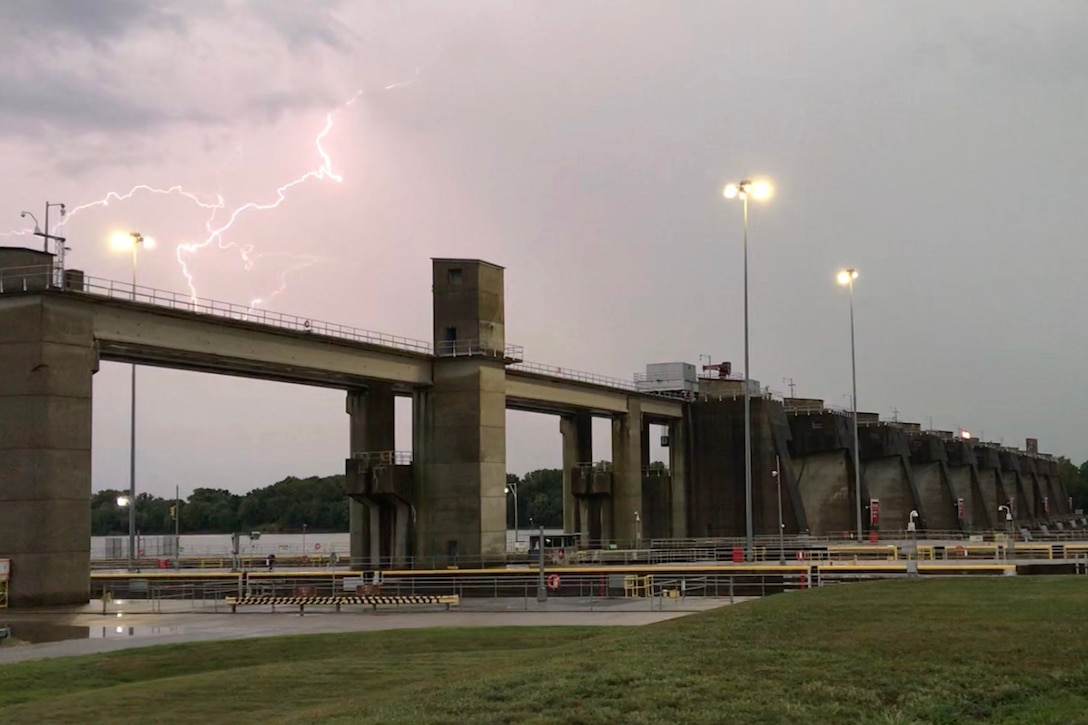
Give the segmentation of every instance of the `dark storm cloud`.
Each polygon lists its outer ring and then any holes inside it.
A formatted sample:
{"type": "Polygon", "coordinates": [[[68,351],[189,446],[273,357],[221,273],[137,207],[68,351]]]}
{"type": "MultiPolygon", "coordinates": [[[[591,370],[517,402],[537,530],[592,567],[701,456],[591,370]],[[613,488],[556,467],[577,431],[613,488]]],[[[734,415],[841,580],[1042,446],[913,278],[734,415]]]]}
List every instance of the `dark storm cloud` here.
{"type": "Polygon", "coordinates": [[[0,97],[5,101],[0,107],[0,138],[13,136],[33,138],[60,131],[75,134],[102,132],[113,133],[146,133],[169,123],[184,122],[212,123],[218,120],[215,116],[197,109],[172,109],[161,104],[139,101],[105,84],[56,74],[48,76],[24,77],[7,74],[0,77],[0,97]]]}
{"type": "Polygon", "coordinates": [[[58,171],[71,172],[116,160],[119,165],[134,142],[176,125],[218,126],[225,120],[273,123],[285,113],[318,107],[327,108],[343,99],[318,78],[299,86],[275,69],[319,60],[329,48],[338,53],[358,37],[335,16],[340,2],[189,0],[8,0],[0,3],[0,24],[6,42],[0,46],[0,61],[6,70],[0,78],[0,141],[13,140],[53,149],[58,171]]]}
{"type": "MultiPolygon", "coordinates": [[[[5,0],[0,6],[0,25],[6,28],[6,32],[22,39],[37,42],[39,50],[58,50],[53,46],[44,46],[39,44],[43,37],[63,35],[97,45],[109,45],[133,31],[139,31],[149,28],[179,32],[184,31],[186,24],[184,17],[176,11],[176,6],[157,4],[143,0],[5,0]]],[[[209,3],[197,1],[190,4],[198,7],[209,3]]]]}
{"type": "Polygon", "coordinates": [[[255,18],[267,26],[284,39],[293,51],[316,45],[345,50],[361,37],[339,19],[335,12],[344,4],[339,0],[310,0],[306,2],[295,0],[262,0],[245,4],[255,18]]]}

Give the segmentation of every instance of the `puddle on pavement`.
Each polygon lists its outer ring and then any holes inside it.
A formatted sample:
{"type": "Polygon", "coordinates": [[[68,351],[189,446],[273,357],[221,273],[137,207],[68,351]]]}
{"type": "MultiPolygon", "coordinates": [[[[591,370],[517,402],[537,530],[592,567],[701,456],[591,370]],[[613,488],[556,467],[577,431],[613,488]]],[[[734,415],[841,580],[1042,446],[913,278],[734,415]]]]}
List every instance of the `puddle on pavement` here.
{"type": "Polygon", "coordinates": [[[41,643],[83,639],[103,639],[162,635],[176,633],[182,631],[180,627],[140,626],[85,626],[58,624],[43,622],[14,622],[9,625],[12,639],[19,642],[32,643],[41,643]]]}

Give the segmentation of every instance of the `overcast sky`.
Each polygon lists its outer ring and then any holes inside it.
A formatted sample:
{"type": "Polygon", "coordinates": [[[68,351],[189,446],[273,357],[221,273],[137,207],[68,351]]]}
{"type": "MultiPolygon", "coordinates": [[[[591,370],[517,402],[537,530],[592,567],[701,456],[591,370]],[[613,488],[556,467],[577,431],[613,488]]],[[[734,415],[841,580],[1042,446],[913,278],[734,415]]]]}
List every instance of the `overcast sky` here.
{"type": "MultiPolygon", "coordinates": [[[[861,409],[1022,447],[1025,437],[1039,437],[1041,449],[1084,461],[1088,348],[1081,314],[1088,299],[1084,201],[1088,155],[1088,6],[1079,0],[904,2],[561,1],[329,2],[282,0],[6,0],[0,4],[0,230],[24,230],[21,209],[41,215],[45,199],[76,208],[138,185],[183,187],[195,197],[145,193],[76,211],[67,224],[71,265],[102,278],[128,279],[130,262],[105,244],[112,229],[136,229],[160,241],[139,263],[141,284],[186,291],[178,246],[202,297],[269,308],[424,340],[430,336],[430,256],[475,256],[506,266],[507,342],[523,345],[529,360],[627,378],[651,361],[743,360],[741,209],[720,196],[725,182],[759,174],[774,180],[776,196],[750,209],[751,376],[781,392],[791,377],[798,395],[850,405],[849,298],[833,279],[840,265],[860,268],[856,289],[858,392],[861,409]],[[243,211],[217,244],[204,247],[210,206],[223,201],[213,227],[247,202],[274,203],[280,187],[312,171],[312,178],[287,190],[277,209],[243,211]],[[314,142],[333,114],[325,139],[326,167],[314,142]]],[[[139,394],[138,488],[160,494],[212,485],[240,492],[293,475],[340,473],[347,450],[347,421],[340,392],[141,368],[139,394]]],[[[94,488],[127,486],[128,367],[105,363],[95,380],[94,488]]],[[[508,468],[514,472],[562,464],[557,418],[508,414],[508,468]]],[[[398,447],[410,448],[409,407],[400,405],[398,447]]],[[[597,429],[595,458],[609,458],[607,423],[597,429]]],[[[6,236],[0,244],[34,244],[33,237],[6,236]]]]}

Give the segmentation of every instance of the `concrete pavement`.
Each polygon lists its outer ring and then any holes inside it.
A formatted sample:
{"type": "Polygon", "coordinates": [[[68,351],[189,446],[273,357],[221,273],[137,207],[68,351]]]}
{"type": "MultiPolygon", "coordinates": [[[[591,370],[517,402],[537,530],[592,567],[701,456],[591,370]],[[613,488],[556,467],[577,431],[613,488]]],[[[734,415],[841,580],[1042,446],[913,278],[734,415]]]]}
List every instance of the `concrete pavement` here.
{"type": "Polygon", "coordinates": [[[367,607],[349,608],[338,614],[330,608],[311,607],[301,617],[294,607],[281,607],[273,614],[268,607],[242,608],[234,615],[221,604],[198,609],[188,602],[160,603],[162,612],[150,612],[152,603],[140,600],[108,603],[105,615],[100,600],[83,607],[21,613],[11,612],[0,622],[10,624],[17,639],[21,630],[39,643],[0,646],[0,665],[23,661],[100,653],[178,643],[292,635],[442,627],[639,626],[663,621],[730,604],[729,599],[648,600],[644,599],[602,600],[555,598],[543,603],[520,599],[463,600],[463,604],[452,611],[428,607],[371,610],[367,607]]]}

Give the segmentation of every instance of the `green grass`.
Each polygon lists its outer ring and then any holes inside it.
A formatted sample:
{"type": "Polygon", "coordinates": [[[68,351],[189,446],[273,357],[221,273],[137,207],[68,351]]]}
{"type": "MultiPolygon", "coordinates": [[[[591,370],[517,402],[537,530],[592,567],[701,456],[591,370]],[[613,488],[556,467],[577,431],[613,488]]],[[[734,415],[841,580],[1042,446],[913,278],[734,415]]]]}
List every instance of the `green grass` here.
{"type": "Polygon", "coordinates": [[[220,723],[626,723],[1088,723],[1088,578],[1017,578],[905,580],[846,585],[779,596],[646,627],[442,629],[276,638],[171,646],[0,667],[0,723],[220,723]]]}

